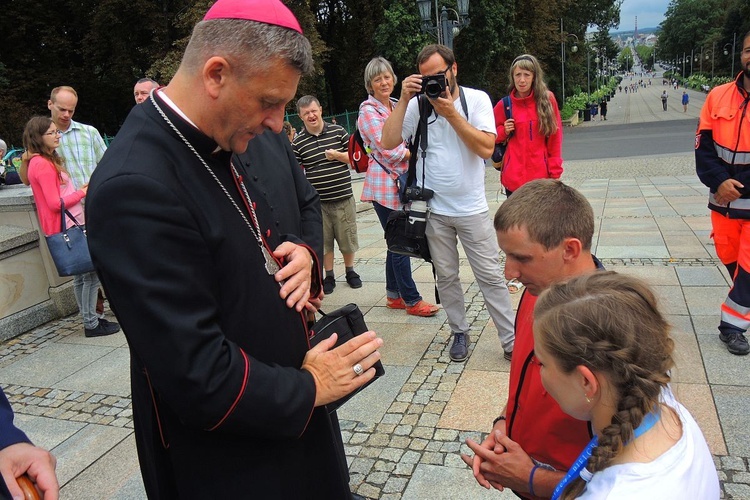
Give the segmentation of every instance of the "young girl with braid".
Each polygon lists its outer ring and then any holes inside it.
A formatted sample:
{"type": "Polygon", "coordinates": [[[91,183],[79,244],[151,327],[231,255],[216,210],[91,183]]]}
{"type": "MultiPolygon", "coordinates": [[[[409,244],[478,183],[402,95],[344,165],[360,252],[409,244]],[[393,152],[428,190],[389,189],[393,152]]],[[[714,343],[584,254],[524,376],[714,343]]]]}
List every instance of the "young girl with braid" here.
{"type": "Polygon", "coordinates": [[[541,378],[546,389],[566,413],[578,419],[591,421],[595,436],[555,491],[553,498],[623,499],[642,498],[686,498],[717,499],[720,494],[718,478],[708,446],[697,424],[685,407],[675,400],[669,387],[674,342],[669,334],[669,326],[658,309],[653,292],[641,280],[611,272],[597,272],[554,285],[541,295],[535,309],[534,331],[535,353],[541,366],[541,378]]]}

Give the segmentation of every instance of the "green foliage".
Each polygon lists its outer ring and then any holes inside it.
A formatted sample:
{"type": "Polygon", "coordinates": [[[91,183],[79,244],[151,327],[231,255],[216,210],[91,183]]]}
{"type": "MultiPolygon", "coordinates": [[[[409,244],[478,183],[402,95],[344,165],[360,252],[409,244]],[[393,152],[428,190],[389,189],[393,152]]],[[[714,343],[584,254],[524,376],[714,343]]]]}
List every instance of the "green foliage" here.
{"type": "MultiPolygon", "coordinates": [[[[176,71],[195,22],[199,21],[214,0],[141,0],[136,7],[125,0],[5,0],[0,25],[0,77],[0,137],[19,144],[22,127],[32,114],[47,114],[46,102],[53,86],[73,85],[80,96],[76,119],[96,126],[103,134],[114,135],[133,106],[132,85],[139,78],[147,75],[166,85],[176,71]]],[[[415,0],[282,0],[293,10],[312,45],[316,66],[315,72],[301,80],[297,95],[311,93],[320,97],[326,114],[355,110],[366,95],[362,79],[363,69],[371,57],[381,54],[391,60],[399,79],[415,71],[415,59],[420,49],[435,39],[422,31],[415,0]]],[[[618,53],[607,32],[619,23],[619,0],[528,0],[522,3],[491,0],[470,0],[470,23],[453,39],[462,84],[488,91],[495,101],[507,93],[509,64],[518,55],[531,52],[541,60],[550,90],[561,92],[561,41],[560,22],[562,18],[565,34],[577,35],[580,48],[585,47],[584,34],[589,26],[598,26],[597,43],[611,59],[618,53]]],[[[565,89],[574,92],[587,87],[587,51],[572,52],[573,37],[566,37],[565,89]]],[[[437,0],[440,7],[456,8],[455,0],[437,0]]]]}
{"type": "Polygon", "coordinates": [[[578,111],[579,110],[584,110],[591,101],[591,97],[587,94],[582,92],[571,96],[567,98],[564,107],[566,106],[570,107],[570,109],[578,111]]]}
{"type": "Polygon", "coordinates": [[[381,55],[390,61],[399,79],[416,71],[416,55],[423,46],[431,42],[429,34],[421,32],[419,14],[411,3],[395,1],[385,9],[383,21],[375,31],[374,40],[377,55],[381,55]]]}
{"type": "Polygon", "coordinates": [[[565,103],[560,111],[561,118],[563,121],[566,120],[570,119],[574,114],[579,113],[577,112],[579,111],[569,104],[567,100],[566,99],[566,103],[565,103]]]}
{"type": "MultiPolygon", "coordinates": [[[[704,72],[710,71],[713,64],[714,75],[730,76],[732,65],[731,47],[736,35],[735,71],[739,71],[738,62],[742,35],[750,30],[750,3],[746,0],[672,0],[666,12],[657,47],[657,60],[673,60],[685,57],[692,58],[693,71],[700,71],[696,66],[702,64],[704,72]],[[731,53],[725,57],[723,51],[726,46],[731,53]]],[[[688,72],[686,63],[685,72],[688,72]]]]}

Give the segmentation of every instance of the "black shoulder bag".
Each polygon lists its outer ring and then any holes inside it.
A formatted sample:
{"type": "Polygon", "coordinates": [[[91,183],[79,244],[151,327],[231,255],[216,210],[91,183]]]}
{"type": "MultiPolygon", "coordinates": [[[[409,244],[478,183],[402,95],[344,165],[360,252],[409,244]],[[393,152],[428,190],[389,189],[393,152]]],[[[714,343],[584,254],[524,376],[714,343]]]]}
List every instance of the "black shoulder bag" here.
{"type": "MultiPolygon", "coordinates": [[[[336,347],[343,344],[368,330],[362,312],[356,304],[352,303],[327,314],[322,311],[318,311],[323,317],[314,323],[310,330],[310,337],[309,342],[311,348],[331,336],[334,332],[338,334],[336,347]]],[[[377,379],[386,373],[381,361],[377,361],[374,366],[376,373],[374,378],[353,392],[333,402],[326,405],[327,413],[332,413],[354,396],[377,379]]]]}

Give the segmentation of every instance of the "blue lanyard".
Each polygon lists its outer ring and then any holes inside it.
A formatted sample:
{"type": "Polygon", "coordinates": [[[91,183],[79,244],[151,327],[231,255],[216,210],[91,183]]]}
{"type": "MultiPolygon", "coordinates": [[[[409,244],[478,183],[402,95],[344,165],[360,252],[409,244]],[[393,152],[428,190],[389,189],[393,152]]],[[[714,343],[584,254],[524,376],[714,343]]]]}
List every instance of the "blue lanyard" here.
{"type": "MultiPolygon", "coordinates": [[[[563,492],[570,482],[580,476],[587,482],[591,479],[591,473],[584,468],[591,455],[593,450],[598,444],[598,436],[594,436],[576,460],[566,475],[556,487],[552,496],[552,500],[558,500],[563,492]]],[[[642,422],[634,431],[634,439],[639,437],[649,430],[655,425],[659,418],[655,412],[651,412],[645,416],[642,422]]]]}

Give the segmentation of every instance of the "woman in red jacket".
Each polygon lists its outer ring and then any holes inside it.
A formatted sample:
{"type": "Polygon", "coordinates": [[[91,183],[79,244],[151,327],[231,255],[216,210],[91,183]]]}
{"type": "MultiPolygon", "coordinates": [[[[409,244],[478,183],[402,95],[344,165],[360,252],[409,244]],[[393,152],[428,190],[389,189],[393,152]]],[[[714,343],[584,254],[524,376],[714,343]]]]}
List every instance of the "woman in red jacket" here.
{"type": "Polygon", "coordinates": [[[495,106],[494,111],[497,133],[496,143],[501,143],[508,140],[507,148],[503,161],[501,181],[508,196],[528,181],[543,178],[557,179],[561,176],[563,159],[561,155],[562,135],[561,120],[554,95],[548,90],[544,80],[543,71],[537,59],[533,55],[523,54],[514,60],[510,69],[508,90],[511,101],[510,116],[506,116],[506,111],[502,100],[495,106]]]}
{"type": "MultiPolygon", "coordinates": [[[[65,202],[65,207],[76,219],[79,223],[83,224],[83,209],[81,202],[86,195],[87,184],[77,191],[70,180],[62,159],[55,150],[59,145],[61,132],[49,117],[36,116],[30,119],[25,128],[23,136],[23,143],[29,157],[29,162],[22,164],[21,178],[27,178],[32,190],[41,228],[46,236],[60,232],[62,215],[61,202],[65,202]]],[[[120,330],[119,325],[97,317],[96,310],[97,293],[99,288],[99,280],[95,271],[74,276],[74,294],[82,316],[85,336],[93,337],[113,334],[120,330]]],[[[68,217],[65,227],[71,227],[73,223],[68,217]]]]}

